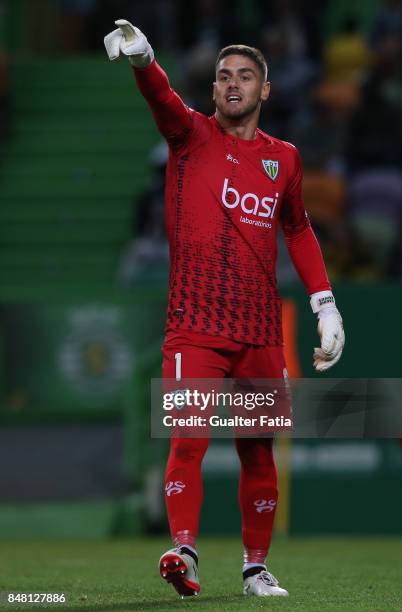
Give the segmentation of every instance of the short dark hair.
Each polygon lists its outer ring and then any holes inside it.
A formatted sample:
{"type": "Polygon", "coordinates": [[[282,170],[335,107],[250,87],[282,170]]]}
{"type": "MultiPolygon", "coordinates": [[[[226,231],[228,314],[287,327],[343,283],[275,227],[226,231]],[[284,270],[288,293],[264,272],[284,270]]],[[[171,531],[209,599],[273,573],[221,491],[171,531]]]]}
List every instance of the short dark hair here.
{"type": "Polygon", "coordinates": [[[267,63],[264,56],[260,50],[256,48],[245,45],[239,44],[234,45],[230,45],[223,48],[219,52],[216,60],[215,69],[221,60],[226,57],[230,55],[242,55],[248,57],[253,60],[259,69],[265,81],[267,80],[268,70],[267,63]]]}

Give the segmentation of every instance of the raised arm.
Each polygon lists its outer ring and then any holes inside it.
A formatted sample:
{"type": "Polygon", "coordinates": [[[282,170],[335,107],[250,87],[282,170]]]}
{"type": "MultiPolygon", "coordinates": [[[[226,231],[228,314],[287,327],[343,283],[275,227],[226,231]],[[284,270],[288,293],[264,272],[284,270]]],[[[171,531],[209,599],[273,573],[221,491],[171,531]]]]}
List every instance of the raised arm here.
{"type": "Polygon", "coordinates": [[[335,365],[341,356],[345,340],[341,315],[335,305],[335,301],[328,278],[321,250],[308,218],[302,199],[302,173],[300,157],[295,148],[294,153],[294,170],[285,195],[281,211],[281,222],[288,250],[293,263],[310,297],[310,303],[313,311],[318,317],[318,331],[321,341],[321,347],[314,350],[314,365],[317,371],[324,371],[335,365]]]}
{"type": "Polygon", "coordinates": [[[128,57],[133,69],[138,86],[151,109],[159,130],[172,146],[178,146],[185,141],[192,130],[193,124],[192,113],[175,91],[171,87],[167,75],[154,59],[154,52],[146,37],[141,31],[126,20],[116,20],[118,28],[105,37],[104,42],[110,60],[116,60],[122,54],[128,57]]]}

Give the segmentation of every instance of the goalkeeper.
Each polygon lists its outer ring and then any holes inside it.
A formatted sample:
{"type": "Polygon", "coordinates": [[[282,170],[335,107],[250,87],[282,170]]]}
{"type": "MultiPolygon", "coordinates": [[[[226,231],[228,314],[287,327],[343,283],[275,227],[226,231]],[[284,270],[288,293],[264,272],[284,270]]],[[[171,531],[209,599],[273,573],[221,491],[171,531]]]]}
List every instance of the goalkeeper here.
{"type": "MultiPolygon", "coordinates": [[[[276,281],[277,230],[282,229],[292,261],[309,295],[313,313],[317,315],[320,345],[313,353],[315,370],[323,372],[338,362],[344,345],[342,319],[336,307],[321,252],[302,202],[302,173],[299,153],[293,145],[270,136],[258,128],[261,105],[267,101],[270,89],[266,61],[258,49],[242,45],[232,45],[221,50],[217,58],[213,97],[217,111],[210,118],[187,107],[170,85],[167,75],[154,59],[154,53],[145,35],[126,20],[118,20],[116,29],[104,38],[109,59],[114,60],[121,55],[129,58],[137,85],[149,106],[159,129],[170,147],[166,178],[166,224],[170,250],[170,273],[166,331],[163,349],[163,377],[168,378],[286,378],[281,323],[281,304],[276,281]]],[[[266,565],[278,496],[276,471],[271,438],[236,438],[235,442],[241,465],[239,491],[244,549],[243,578],[245,595],[286,596],[287,592],[267,569],[266,565]]],[[[199,593],[197,538],[202,496],[201,464],[208,445],[208,439],[172,438],[166,472],[165,496],[170,529],[174,547],[162,555],[159,566],[162,578],[171,583],[182,597],[199,593]]]]}

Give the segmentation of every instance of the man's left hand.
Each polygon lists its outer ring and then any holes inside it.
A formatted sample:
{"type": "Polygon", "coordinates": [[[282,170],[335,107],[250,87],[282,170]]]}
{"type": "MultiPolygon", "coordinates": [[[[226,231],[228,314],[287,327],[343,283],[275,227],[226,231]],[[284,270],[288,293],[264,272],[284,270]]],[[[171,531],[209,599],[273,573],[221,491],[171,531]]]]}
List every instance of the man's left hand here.
{"type": "Polygon", "coordinates": [[[315,370],[322,373],[335,365],[341,357],[345,341],[345,337],[341,315],[335,305],[335,301],[332,292],[328,291],[323,291],[311,295],[311,305],[313,312],[317,314],[318,318],[318,332],[321,342],[321,347],[314,349],[313,357],[315,370]]]}

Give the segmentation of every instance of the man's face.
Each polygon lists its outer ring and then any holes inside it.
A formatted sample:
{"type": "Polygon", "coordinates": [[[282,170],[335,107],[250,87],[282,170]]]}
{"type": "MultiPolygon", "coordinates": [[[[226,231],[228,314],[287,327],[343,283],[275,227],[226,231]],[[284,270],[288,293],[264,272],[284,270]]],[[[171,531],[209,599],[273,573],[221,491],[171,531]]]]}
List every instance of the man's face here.
{"type": "Polygon", "coordinates": [[[229,55],[221,60],[217,66],[216,77],[216,81],[213,85],[213,98],[217,108],[224,117],[235,120],[242,119],[256,111],[259,106],[261,101],[267,99],[269,95],[270,84],[265,81],[257,65],[251,58],[241,55],[229,55]]]}

